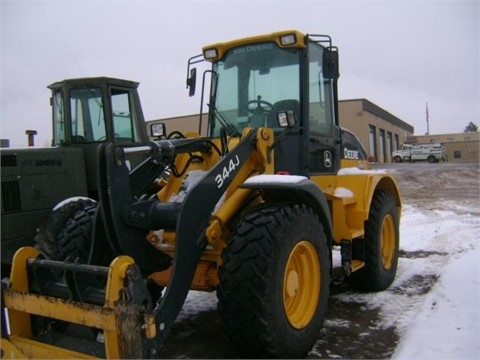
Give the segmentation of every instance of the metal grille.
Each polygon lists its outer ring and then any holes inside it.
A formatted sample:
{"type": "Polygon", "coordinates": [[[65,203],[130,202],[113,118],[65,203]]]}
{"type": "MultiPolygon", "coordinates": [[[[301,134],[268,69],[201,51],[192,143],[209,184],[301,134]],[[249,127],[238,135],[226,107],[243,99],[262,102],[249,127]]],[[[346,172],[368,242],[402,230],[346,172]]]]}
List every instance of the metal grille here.
{"type": "Polygon", "coordinates": [[[10,167],[17,166],[17,156],[14,154],[9,154],[7,155],[1,155],[1,167],[10,167]]]}
{"type": "Polygon", "coordinates": [[[2,181],[1,184],[2,204],[2,208],[4,212],[15,211],[21,210],[20,190],[19,181],[2,181]]]}

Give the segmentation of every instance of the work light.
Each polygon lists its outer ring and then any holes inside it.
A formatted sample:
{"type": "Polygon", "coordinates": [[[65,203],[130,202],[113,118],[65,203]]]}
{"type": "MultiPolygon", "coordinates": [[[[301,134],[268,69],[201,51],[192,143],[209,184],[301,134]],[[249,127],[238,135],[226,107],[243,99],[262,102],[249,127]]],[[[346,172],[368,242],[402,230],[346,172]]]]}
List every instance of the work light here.
{"type": "Polygon", "coordinates": [[[216,48],[212,48],[210,49],[206,49],[204,52],[204,58],[207,59],[212,59],[217,57],[218,56],[218,52],[216,48]]]}
{"type": "Polygon", "coordinates": [[[296,35],[294,34],[288,34],[280,37],[280,41],[283,46],[286,46],[295,44],[297,42],[296,35]]]}

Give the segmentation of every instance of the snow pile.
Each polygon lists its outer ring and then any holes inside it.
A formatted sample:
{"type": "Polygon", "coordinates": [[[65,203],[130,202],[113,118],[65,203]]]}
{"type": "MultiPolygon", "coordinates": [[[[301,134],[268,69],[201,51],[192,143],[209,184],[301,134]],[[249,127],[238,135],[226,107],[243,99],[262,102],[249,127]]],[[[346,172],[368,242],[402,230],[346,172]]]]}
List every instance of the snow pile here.
{"type": "Polygon", "coordinates": [[[366,170],[355,167],[352,167],[348,168],[344,168],[339,170],[337,174],[340,175],[369,175],[374,174],[372,175],[379,174],[384,174],[388,173],[388,171],[384,169],[376,169],[366,170]]]}
{"type": "Polygon", "coordinates": [[[284,183],[296,184],[301,182],[307,180],[307,178],[303,176],[293,175],[285,175],[271,174],[269,175],[265,174],[254,176],[247,179],[243,184],[250,185],[278,184],[284,183]]]}
{"type": "Polygon", "coordinates": [[[449,255],[471,249],[479,245],[480,237],[480,212],[479,205],[467,206],[463,206],[451,201],[442,201],[442,210],[428,210],[420,209],[407,204],[403,206],[400,231],[401,231],[400,249],[407,251],[432,251],[449,253],[449,255]]]}
{"type": "Polygon", "coordinates": [[[401,262],[399,268],[399,275],[393,286],[408,274],[434,274],[440,278],[430,292],[410,311],[410,315],[399,328],[402,338],[393,357],[397,359],[428,358],[480,358],[480,311],[478,305],[480,301],[480,245],[480,221],[477,203],[470,207],[447,201],[442,203],[443,210],[421,211],[406,205],[401,230],[401,250],[430,252],[434,255],[425,258],[401,262]],[[407,266],[415,262],[413,269],[407,266]]]}
{"type": "Polygon", "coordinates": [[[336,197],[343,198],[350,198],[354,197],[354,193],[349,189],[341,187],[336,187],[333,195],[336,197]]]}
{"type": "Polygon", "coordinates": [[[427,296],[414,321],[407,331],[396,351],[393,358],[398,359],[436,359],[440,358],[457,359],[478,359],[480,355],[480,313],[478,306],[480,299],[480,286],[479,273],[480,247],[476,247],[446,267],[431,293],[427,296]]]}

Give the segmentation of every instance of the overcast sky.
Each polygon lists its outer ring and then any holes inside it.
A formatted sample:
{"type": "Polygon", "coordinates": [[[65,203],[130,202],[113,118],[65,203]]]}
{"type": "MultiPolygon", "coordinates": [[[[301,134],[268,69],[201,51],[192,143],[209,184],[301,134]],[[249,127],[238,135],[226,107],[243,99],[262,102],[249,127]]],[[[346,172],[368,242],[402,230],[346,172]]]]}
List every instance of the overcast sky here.
{"type": "Polygon", "coordinates": [[[480,1],[319,1],[278,0],[208,1],[132,1],[44,1],[0,0],[1,72],[1,88],[0,137],[10,139],[11,146],[26,146],[25,129],[38,130],[37,145],[49,145],[51,137],[50,93],[46,86],[58,80],[77,77],[109,76],[138,81],[146,120],[193,114],[199,111],[199,97],[189,98],[185,86],[187,58],[200,53],[202,46],[221,41],[288,29],[296,29],[306,33],[331,35],[340,52],[339,99],[366,98],[413,126],[417,135],[423,135],[427,131],[425,109],[428,101],[431,134],[461,132],[470,121],[480,125],[480,1]]]}

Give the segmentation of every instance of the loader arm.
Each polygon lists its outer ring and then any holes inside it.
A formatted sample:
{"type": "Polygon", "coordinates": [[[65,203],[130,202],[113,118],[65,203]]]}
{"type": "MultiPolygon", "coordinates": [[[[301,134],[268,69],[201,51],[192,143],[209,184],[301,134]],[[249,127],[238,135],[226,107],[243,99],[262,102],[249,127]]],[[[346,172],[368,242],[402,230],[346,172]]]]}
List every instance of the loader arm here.
{"type": "Polygon", "coordinates": [[[145,239],[145,233],[149,230],[162,228],[171,225],[173,212],[176,216],[176,243],[172,267],[172,274],[165,293],[158,301],[154,310],[156,330],[155,341],[157,347],[149,349],[149,356],[154,356],[170,331],[175,320],[182,307],[191,285],[200,257],[207,243],[205,231],[214,208],[245,162],[256,147],[256,131],[250,131],[233,150],[225,154],[215,166],[203,176],[196,186],[190,189],[181,204],[155,201],[139,201],[135,199],[128,185],[129,172],[125,162],[125,156],[121,147],[110,145],[105,148],[104,159],[105,170],[103,179],[101,179],[102,191],[101,201],[104,221],[109,238],[117,244],[120,251],[132,257],[145,274],[166,269],[159,260],[163,254],[155,250],[145,239]],[[226,169],[229,176],[224,176],[226,169]]]}

